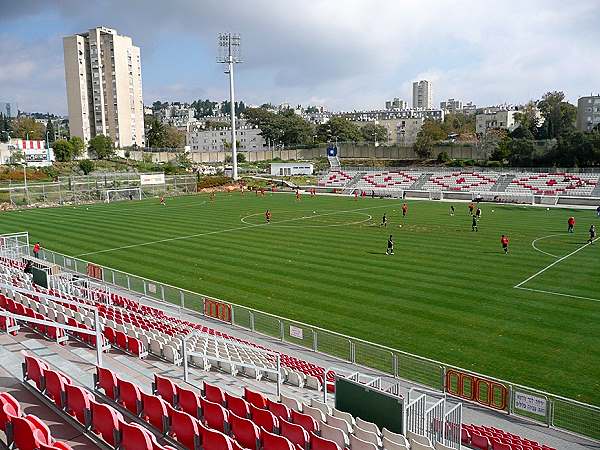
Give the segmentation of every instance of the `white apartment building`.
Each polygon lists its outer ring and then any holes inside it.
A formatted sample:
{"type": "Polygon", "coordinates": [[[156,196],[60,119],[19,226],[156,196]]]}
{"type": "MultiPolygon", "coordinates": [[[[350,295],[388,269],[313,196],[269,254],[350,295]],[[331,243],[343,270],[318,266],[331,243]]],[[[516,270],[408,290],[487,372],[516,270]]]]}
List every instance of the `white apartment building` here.
{"type": "Polygon", "coordinates": [[[408,108],[407,102],[398,98],[394,98],[393,100],[387,101],[385,103],[385,108],[388,110],[394,109],[403,110],[408,108]]]}
{"type": "MultiPolygon", "coordinates": [[[[229,150],[231,145],[231,128],[224,128],[212,130],[207,130],[195,127],[186,134],[186,142],[189,147],[191,152],[220,152],[229,150]]],[[[251,151],[262,150],[266,143],[264,139],[260,134],[261,130],[255,127],[243,125],[236,129],[236,140],[239,144],[237,148],[241,151],[251,151]]]]}
{"type": "Polygon", "coordinates": [[[155,112],[154,115],[161,123],[173,126],[177,128],[186,130],[191,123],[195,121],[194,114],[194,109],[188,105],[176,104],[172,104],[155,112]]]}
{"type": "Polygon", "coordinates": [[[496,129],[504,129],[511,132],[518,127],[518,123],[516,122],[514,117],[519,111],[512,109],[506,109],[498,110],[494,109],[476,115],[476,134],[486,134],[489,130],[496,129]]]}
{"type": "Polygon", "coordinates": [[[451,98],[445,101],[441,102],[440,103],[440,109],[444,110],[447,113],[452,113],[461,112],[463,108],[463,102],[460,100],[458,100],[451,98]]]}
{"type": "Polygon", "coordinates": [[[600,95],[595,96],[591,95],[589,96],[578,98],[577,119],[577,130],[584,132],[591,132],[594,128],[600,124],[600,95]]]}
{"type": "Polygon", "coordinates": [[[413,108],[424,109],[433,109],[433,91],[432,82],[425,80],[421,80],[413,83],[413,108]]]}
{"type": "Polygon", "coordinates": [[[98,27],[85,32],[63,38],[65,72],[70,130],[71,136],[80,136],[86,143],[93,137],[100,134],[111,136],[117,148],[135,145],[143,147],[145,144],[140,51],[139,47],[134,46],[130,37],[118,35],[116,30],[103,27],[98,27]]]}

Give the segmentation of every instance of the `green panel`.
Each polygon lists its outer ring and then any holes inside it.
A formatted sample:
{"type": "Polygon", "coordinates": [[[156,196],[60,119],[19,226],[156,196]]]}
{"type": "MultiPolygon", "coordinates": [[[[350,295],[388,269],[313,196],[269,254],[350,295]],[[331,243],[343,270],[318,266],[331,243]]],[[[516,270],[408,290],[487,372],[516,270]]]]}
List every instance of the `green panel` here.
{"type": "Polygon", "coordinates": [[[48,288],[47,274],[44,270],[33,267],[32,266],[33,282],[36,284],[45,288],[48,288]]]}
{"type": "Polygon", "coordinates": [[[336,378],[336,386],[335,407],[339,410],[351,413],[354,416],[378,425],[380,429],[385,428],[396,433],[402,433],[403,419],[403,400],[390,394],[385,393],[356,382],[341,378],[336,378]]]}

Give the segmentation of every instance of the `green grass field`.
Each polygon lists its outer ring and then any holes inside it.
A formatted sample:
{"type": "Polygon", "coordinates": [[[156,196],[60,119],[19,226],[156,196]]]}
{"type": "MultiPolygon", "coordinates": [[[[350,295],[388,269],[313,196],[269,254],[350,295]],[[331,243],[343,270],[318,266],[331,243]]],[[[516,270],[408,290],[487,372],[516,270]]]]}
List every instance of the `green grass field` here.
{"type": "Polygon", "coordinates": [[[29,231],[31,241],[40,240],[46,248],[150,278],[484,373],[600,405],[600,243],[583,248],[522,285],[545,293],[512,287],[585,244],[590,223],[600,224],[593,211],[490,205],[484,203],[479,232],[472,232],[466,204],[456,203],[456,216],[449,216],[449,202],[410,201],[407,219],[401,219],[400,201],[327,197],[294,199],[293,195],[268,195],[263,198],[237,194],[219,194],[213,203],[205,196],[171,198],[163,208],[156,199],[134,202],[8,212],[0,214],[0,232],[29,231]],[[499,241],[502,232],[511,238],[511,254],[503,255],[499,241]],[[396,243],[395,256],[385,256],[386,239],[391,232],[396,243]],[[577,219],[576,234],[566,234],[566,220],[572,213],[577,219]],[[268,207],[273,213],[273,224],[264,224],[264,212],[268,207]],[[378,226],[385,211],[390,219],[386,230],[378,226]]]}

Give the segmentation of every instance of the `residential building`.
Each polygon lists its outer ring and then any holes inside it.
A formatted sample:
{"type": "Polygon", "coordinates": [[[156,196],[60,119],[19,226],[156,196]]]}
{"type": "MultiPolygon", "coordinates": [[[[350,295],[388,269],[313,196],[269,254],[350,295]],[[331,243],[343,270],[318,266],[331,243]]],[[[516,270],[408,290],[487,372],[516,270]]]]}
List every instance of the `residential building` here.
{"type": "Polygon", "coordinates": [[[392,145],[409,146],[413,145],[416,141],[417,136],[425,120],[422,115],[418,115],[415,117],[409,117],[397,119],[388,119],[377,121],[377,124],[385,127],[388,133],[388,139],[384,144],[392,145]]]}
{"type": "Polygon", "coordinates": [[[600,124],[600,95],[590,95],[578,99],[577,118],[577,130],[584,132],[590,132],[592,129],[600,124]]]}
{"type": "MultiPolygon", "coordinates": [[[[187,133],[186,138],[187,146],[189,146],[191,152],[228,151],[231,147],[231,128],[227,127],[216,129],[207,130],[202,127],[194,126],[187,133]]],[[[262,150],[266,143],[264,139],[261,135],[261,129],[242,123],[236,126],[236,140],[238,143],[238,150],[243,151],[251,151],[262,150]]]]}
{"type": "Polygon", "coordinates": [[[63,38],[65,72],[70,130],[71,136],[79,136],[86,142],[97,135],[103,134],[111,137],[117,147],[125,147],[133,145],[141,146],[145,145],[140,52],[139,47],[134,46],[130,37],[119,35],[116,30],[103,27],[97,27],[85,32],[63,38]]]}
{"type": "Polygon", "coordinates": [[[413,108],[424,109],[433,109],[433,101],[432,82],[425,80],[421,80],[413,83],[413,108]]]}
{"type": "Polygon", "coordinates": [[[469,103],[463,104],[462,109],[462,113],[466,115],[471,115],[476,114],[477,110],[477,106],[471,102],[467,102],[469,103]]]}
{"type": "Polygon", "coordinates": [[[154,116],[162,123],[168,125],[187,130],[189,124],[194,121],[194,109],[187,104],[173,103],[154,112],[154,116]]]}
{"type": "Polygon", "coordinates": [[[443,121],[444,117],[444,111],[437,109],[416,109],[393,110],[380,110],[362,111],[342,112],[335,114],[354,122],[362,122],[379,121],[399,119],[416,118],[430,119],[443,121]]]}
{"type": "Polygon", "coordinates": [[[486,134],[489,130],[496,129],[504,129],[511,132],[518,127],[518,123],[516,122],[514,117],[519,111],[513,108],[509,109],[499,109],[495,107],[485,110],[481,113],[476,115],[476,134],[486,134]]]}
{"type": "Polygon", "coordinates": [[[440,103],[440,109],[445,111],[447,113],[452,113],[461,112],[463,108],[463,104],[461,100],[456,100],[452,98],[449,99],[445,101],[441,102],[440,103]]]}
{"type": "Polygon", "coordinates": [[[398,109],[402,110],[408,108],[407,102],[398,98],[394,98],[393,100],[385,102],[385,109],[387,110],[398,109]]]}

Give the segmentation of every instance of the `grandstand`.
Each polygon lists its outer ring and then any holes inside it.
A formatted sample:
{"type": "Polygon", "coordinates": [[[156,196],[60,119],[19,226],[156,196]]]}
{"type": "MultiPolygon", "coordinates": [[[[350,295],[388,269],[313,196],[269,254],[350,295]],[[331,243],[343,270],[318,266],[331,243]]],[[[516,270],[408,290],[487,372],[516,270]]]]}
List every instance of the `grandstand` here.
{"type": "Polygon", "coordinates": [[[359,168],[344,169],[336,166],[319,179],[319,187],[326,189],[342,189],[343,194],[358,191],[376,195],[396,197],[400,194],[408,198],[432,197],[423,193],[431,192],[442,193],[436,198],[445,198],[461,200],[469,200],[477,194],[486,193],[485,198],[492,202],[495,197],[499,202],[534,203],[546,203],[544,196],[555,199],[554,203],[567,204],[588,204],[587,199],[600,199],[599,173],[535,172],[494,172],[487,170],[479,170],[439,171],[388,169],[366,171],[359,168]]]}
{"type": "Polygon", "coordinates": [[[34,283],[23,271],[29,253],[26,247],[19,256],[0,258],[0,375],[4,381],[0,390],[0,442],[19,450],[57,450],[103,448],[146,450],[202,449],[305,450],[440,450],[464,448],[487,450],[544,450],[588,448],[586,441],[530,423],[526,426],[446,397],[408,384],[398,385],[397,380],[355,365],[317,355],[308,355],[306,349],[278,343],[252,333],[244,335],[227,323],[204,315],[200,320],[189,311],[180,311],[176,318],[169,309],[152,306],[157,302],[131,291],[95,281],[88,283],[75,282],[67,289],[64,280],[69,278],[52,266],[40,263],[49,277],[63,280],[48,289],[34,283]],[[382,392],[393,391],[404,407],[403,430],[391,430],[336,407],[336,373],[382,392]],[[201,349],[203,358],[198,362],[193,354],[201,349]],[[276,380],[269,374],[275,369],[276,380]]]}

